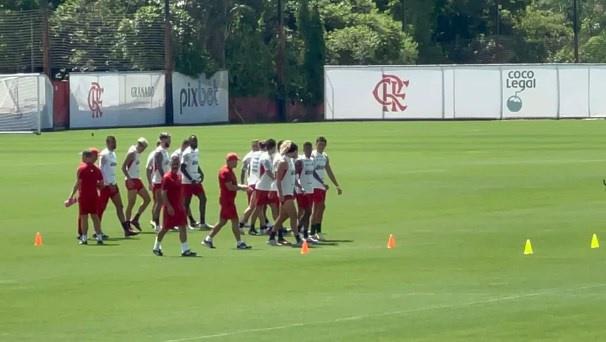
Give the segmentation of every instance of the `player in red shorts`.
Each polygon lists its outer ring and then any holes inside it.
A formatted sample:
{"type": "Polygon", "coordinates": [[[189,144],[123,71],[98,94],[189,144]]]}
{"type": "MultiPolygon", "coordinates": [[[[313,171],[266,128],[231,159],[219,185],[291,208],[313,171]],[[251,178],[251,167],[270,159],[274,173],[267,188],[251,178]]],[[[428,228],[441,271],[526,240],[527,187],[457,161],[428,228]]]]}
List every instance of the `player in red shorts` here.
{"type": "Polygon", "coordinates": [[[91,151],[87,150],[82,153],[84,164],[80,165],[77,172],[76,181],[67,202],[73,202],[77,191],[78,193],[79,214],[80,220],[81,232],[79,244],[83,245],[87,245],[88,221],[88,217],[91,217],[96,235],[97,244],[103,244],[102,234],[100,224],[100,220],[97,214],[98,204],[99,199],[98,190],[103,180],[101,172],[94,164],[94,157],[91,151]]]}
{"type": "Polygon", "coordinates": [[[132,145],[129,149],[122,165],[122,171],[125,176],[125,185],[127,189],[127,199],[128,201],[125,213],[125,217],[127,221],[138,230],[142,231],[139,219],[140,217],[151,201],[149,193],[143,184],[140,177],[140,156],[147,147],[148,143],[146,139],[142,137],[137,140],[136,145],[132,145]],[[137,197],[138,194],[143,200],[137,211],[136,215],[132,218],[132,213],[137,197]]]}
{"type": "Polygon", "coordinates": [[[117,159],[115,151],[117,144],[115,136],[107,136],[106,141],[106,148],[102,150],[99,156],[99,167],[101,170],[103,177],[103,185],[100,191],[100,195],[98,213],[99,219],[102,220],[104,212],[110,199],[115,207],[117,216],[121,224],[123,231],[125,237],[133,236],[138,234],[137,232],[131,231],[130,225],[127,221],[124,214],[124,209],[117,182],[116,175],[117,159]]]}
{"type": "Polygon", "coordinates": [[[199,228],[209,229],[213,228],[206,223],[206,206],[207,200],[202,183],[204,180],[204,174],[201,169],[199,161],[198,139],[195,135],[191,135],[188,140],[188,146],[183,152],[181,156],[181,162],[182,184],[184,191],[185,204],[190,222],[190,226],[192,229],[199,228]],[[199,199],[199,213],[200,221],[197,223],[190,209],[191,200],[194,195],[199,199]]]}
{"type": "Polygon", "coordinates": [[[326,191],[328,190],[328,186],[324,183],[325,173],[336,187],[338,195],[342,195],[342,191],[331,168],[328,156],[324,151],[327,145],[327,141],[326,138],[321,136],[316,139],[316,150],[312,152],[312,157],[314,160],[315,169],[314,184],[314,194],[311,224],[311,234],[318,240],[323,240],[321,225],[325,208],[326,191]]]}
{"type": "Polygon", "coordinates": [[[241,236],[239,228],[239,223],[238,214],[235,203],[235,200],[238,190],[246,191],[248,187],[246,185],[238,184],[236,176],[233,170],[237,165],[239,158],[236,153],[229,153],[226,157],[226,164],[219,171],[218,177],[220,190],[220,210],[219,221],[205,239],[201,242],[210,248],[215,248],[212,240],[227,222],[231,220],[232,231],[237,242],[237,249],[250,249],[251,247],[241,240],[241,236]]]}
{"type": "MultiPolygon", "coordinates": [[[[97,161],[99,153],[98,149],[94,147],[92,147],[87,151],[91,152],[92,163],[95,164],[97,161]]],[[[80,240],[82,233],[80,216],[78,213],[77,220],[77,225],[78,229],[77,230],[78,234],[77,236],[77,240],[80,240]]],[[[84,159],[84,154],[81,154],[82,158],[81,162],[79,166],[82,166],[86,164],[84,159]]],[[[109,237],[109,236],[102,233],[102,239],[106,241],[109,237]]],[[[96,234],[97,233],[93,234],[93,238],[96,238],[96,234]]]]}
{"type": "Polygon", "coordinates": [[[297,184],[295,165],[294,160],[297,156],[298,148],[296,144],[289,140],[285,140],[280,146],[280,155],[276,160],[276,180],[277,194],[281,203],[279,215],[274,225],[269,237],[268,243],[272,245],[288,244],[283,235],[283,224],[288,218],[298,245],[302,244],[303,236],[298,232],[297,215],[297,211],[294,204],[295,196],[295,188],[297,184]],[[276,235],[278,235],[278,241],[276,241],[276,235]]]}
{"type": "Polygon", "coordinates": [[[153,250],[153,253],[158,256],[163,256],[161,243],[166,233],[174,228],[178,228],[181,245],[181,256],[186,257],[193,257],[197,254],[190,250],[187,241],[187,215],[183,200],[183,195],[181,183],[181,176],[179,175],[180,161],[179,157],[175,156],[170,159],[169,163],[170,167],[170,171],[164,174],[161,184],[160,196],[163,212],[163,224],[156,237],[153,250]]]}
{"type": "Polygon", "coordinates": [[[309,227],[312,210],[314,187],[313,189],[314,166],[314,162],[311,156],[313,147],[311,142],[305,142],[303,146],[304,154],[300,155],[295,163],[297,176],[300,187],[296,187],[296,195],[298,211],[299,230],[309,242],[316,243],[319,242],[309,235],[309,227]]]}
{"type": "Polygon", "coordinates": [[[152,209],[152,225],[155,230],[159,230],[159,222],[161,209],[162,205],[160,200],[161,184],[163,175],[170,170],[169,163],[170,165],[170,158],[167,150],[170,146],[171,142],[171,135],[163,131],[159,137],[160,143],[154,151],[151,174],[152,180],[152,191],[154,203],[152,209]]]}

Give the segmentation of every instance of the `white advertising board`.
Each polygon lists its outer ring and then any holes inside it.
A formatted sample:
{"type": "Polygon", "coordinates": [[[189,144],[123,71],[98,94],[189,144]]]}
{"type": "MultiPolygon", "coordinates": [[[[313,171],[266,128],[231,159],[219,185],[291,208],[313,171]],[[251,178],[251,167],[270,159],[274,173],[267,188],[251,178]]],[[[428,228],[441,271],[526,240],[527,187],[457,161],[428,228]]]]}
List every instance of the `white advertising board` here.
{"type": "Polygon", "coordinates": [[[178,73],[173,73],[172,79],[173,85],[173,115],[175,124],[195,124],[225,122],[229,120],[228,114],[229,106],[229,92],[228,88],[229,80],[227,71],[219,71],[209,78],[203,74],[196,78],[194,78],[178,73]]]}
{"type": "Polygon", "coordinates": [[[147,73],[70,73],[70,128],[76,128],[160,125],[165,123],[165,84],[163,72],[151,72],[147,73]]]}

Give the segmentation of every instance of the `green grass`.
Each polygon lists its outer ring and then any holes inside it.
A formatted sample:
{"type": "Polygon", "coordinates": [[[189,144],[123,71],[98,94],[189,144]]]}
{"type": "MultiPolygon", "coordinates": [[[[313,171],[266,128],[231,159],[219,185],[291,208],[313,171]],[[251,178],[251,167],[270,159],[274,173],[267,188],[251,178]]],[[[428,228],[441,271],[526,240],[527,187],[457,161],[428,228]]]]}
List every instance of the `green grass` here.
{"type": "MultiPolygon", "coordinates": [[[[301,256],[296,249],[266,247],[263,237],[245,237],[255,248],[250,251],[236,251],[231,233],[225,229],[216,240],[217,250],[208,250],[199,245],[203,233],[190,234],[190,242],[202,258],[180,259],[176,234],[170,234],[164,243],[165,258],[152,256],[153,235],[147,234],[128,240],[116,239],[104,247],[76,245],[75,236],[75,208],[65,209],[62,204],[72,185],[79,149],[102,144],[105,134],[116,134],[120,159],[129,144],[142,134],[152,141],[162,128],[100,130],[63,132],[29,136],[0,135],[1,192],[0,209],[0,341],[96,341],[196,341],[200,340],[241,341],[302,340],[325,341],[415,340],[426,341],[459,340],[601,340],[606,332],[603,319],[606,301],[605,251],[588,248],[592,232],[606,239],[604,175],[604,121],[510,121],[506,122],[426,122],[344,123],[168,128],[176,141],[192,132],[199,135],[208,196],[210,222],[218,217],[216,173],[227,151],[245,152],[250,138],[275,136],[302,142],[319,134],[328,136],[330,160],[345,192],[342,197],[330,192],[324,228],[331,240],[354,240],[312,249],[309,255],[301,256]],[[536,250],[534,256],[522,256],[523,242],[530,237],[536,250]],[[390,251],[384,247],[389,233],[396,234],[398,247],[390,251]],[[45,244],[40,249],[32,246],[35,232],[43,233],[45,244]]],[[[120,231],[111,205],[103,229],[117,238],[120,231]]],[[[244,209],[244,196],[238,195],[239,208],[244,209]]],[[[149,222],[149,211],[142,221],[149,222]]]]}

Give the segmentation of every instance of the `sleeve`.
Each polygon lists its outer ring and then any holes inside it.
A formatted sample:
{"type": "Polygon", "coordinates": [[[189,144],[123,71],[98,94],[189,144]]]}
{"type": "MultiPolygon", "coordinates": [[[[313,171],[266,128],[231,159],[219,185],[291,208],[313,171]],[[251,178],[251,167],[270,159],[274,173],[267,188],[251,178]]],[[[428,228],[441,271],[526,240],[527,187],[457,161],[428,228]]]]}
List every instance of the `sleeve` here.
{"type": "Polygon", "coordinates": [[[170,182],[171,182],[170,178],[165,175],[165,176],[162,177],[162,181],[161,186],[162,190],[167,191],[170,186],[170,182]]]}
{"type": "Polygon", "coordinates": [[[184,152],[182,155],[181,162],[184,163],[189,163],[191,158],[191,153],[189,152],[184,152]]]}
{"type": "Polygon", "coordinates": [[[97,181],[103,181],[103,176],[101,170],[98,168],[95,169],[96,173],[97,181]]]}

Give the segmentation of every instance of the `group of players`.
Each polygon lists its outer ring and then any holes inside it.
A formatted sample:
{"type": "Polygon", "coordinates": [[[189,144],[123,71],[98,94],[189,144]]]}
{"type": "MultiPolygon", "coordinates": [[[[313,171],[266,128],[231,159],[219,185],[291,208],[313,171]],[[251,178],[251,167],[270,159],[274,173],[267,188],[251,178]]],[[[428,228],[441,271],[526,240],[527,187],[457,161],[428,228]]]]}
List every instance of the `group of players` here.
{"type": "MultiPolygon", "coordinates": [[[[184,141],[180,147],[170,155],[171,136],[167,133],[161,133],[154,149],[148,156],[145,166],[146,177],[153,199],[151,224],[157,233],[153,249],[154,255],[163,256],[161,241],[169,230],[178,230],[181,243],[181,256],[196,256],[187,244],[187,229],[212,229],[201,243],[210,248],[215,248],[213,239],[227,223],[231,223],[232,231],[237,242],[236,249],[251,249],[241,238],[245,227],[250,227],[249,235],[269,235],[268,243],[275,246],[289,244],[284,236],[287,231],[284,227],[285,220],[290,220],[290,226],[298,246],[304,242],[317,243],[322,239],[322,222],[328,185],[324,181],[326,174],[336,187],[338,194],[342,193],[325,152],[327,142],[324,137],[317,138],[315,151],[310,141],[303,144],[303,154],[298,155],[298,147],[293,141],[253,140],[250,152],[242,160],[243,164],[239,183],[234,172],[240,159],[236,153],[227,154],[224,166],[219,170],[220,206],[219,221],[214,227],[205,223],[206,198],[203,186],[204,176],[199,163],[198,139],[194,134],[184,141]],[[246,191],[248,195],[248,205],[240,220],[235,201],[237,191],[246,191]],[[190,206],[193,195],[199,199],[200,222],[194,219],[190,206]],[[270,210],[274,223],[273,227],[265,215],[270,210]],[[259,220],[259,231],[254,227],[259,220]],[[160,212],[164,218],[160,224],[160,212]]],[[[140,138],[129,148],[121,167],[128,192],[128,202],[125,213],[116,179],[117,158],[115,152],[117,145],[115,137],[109,135],[106,139],[106,148],[100,152],[93,148],[83,152],[75,183],[66,205],[79,203],[78,233],[79,244],[87,244],[88,220],[92,220],[95,232],[93,236],[100,245],[107,236],[101,230],[101,219],[110,198],[114,204],[126,238],[142,231],[139,219],[152,200],[141,179],[140,170],[140,156],[148,146],[146,138],[140,138]],[[132,215],[138,195],[142,200],[136,214],[132,215]]]]}

